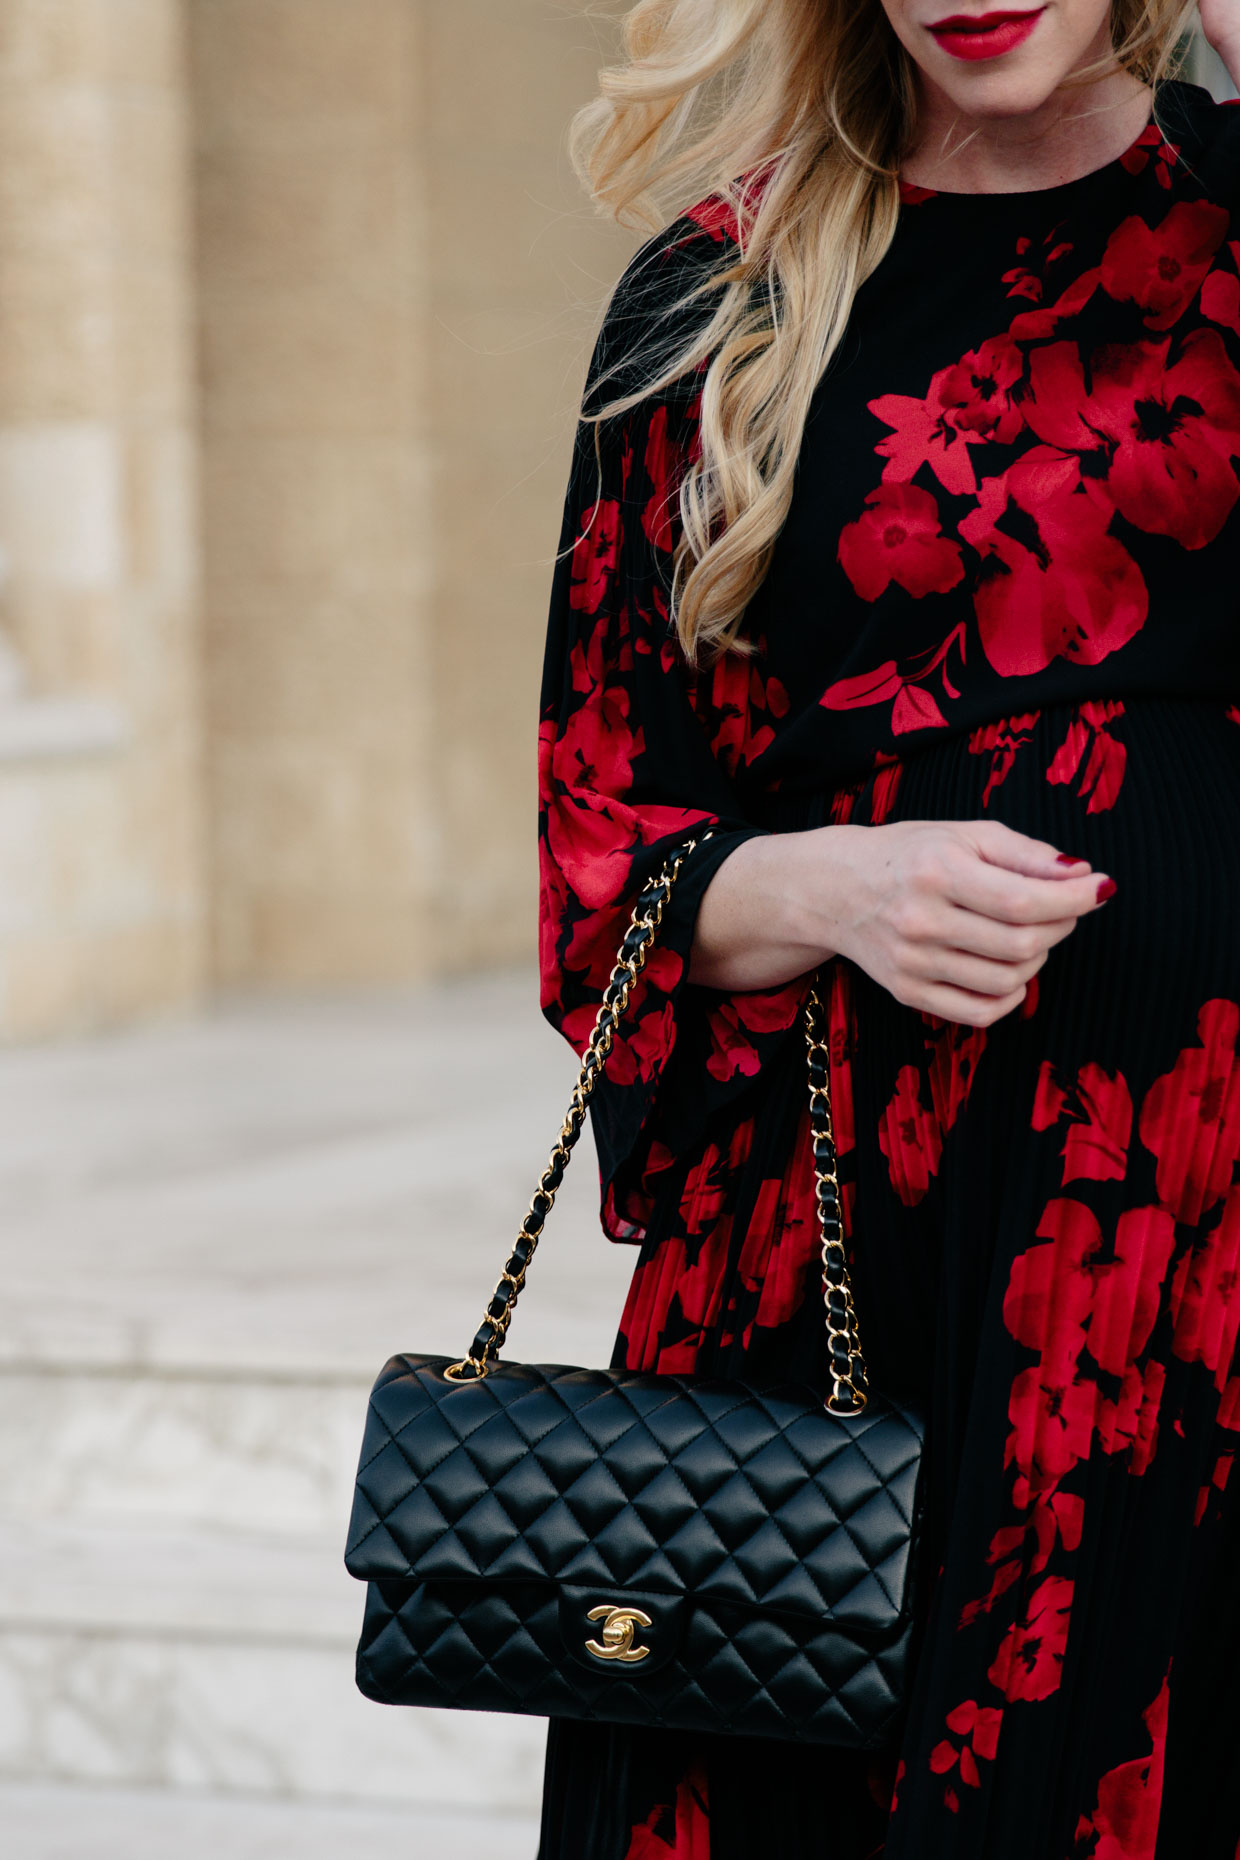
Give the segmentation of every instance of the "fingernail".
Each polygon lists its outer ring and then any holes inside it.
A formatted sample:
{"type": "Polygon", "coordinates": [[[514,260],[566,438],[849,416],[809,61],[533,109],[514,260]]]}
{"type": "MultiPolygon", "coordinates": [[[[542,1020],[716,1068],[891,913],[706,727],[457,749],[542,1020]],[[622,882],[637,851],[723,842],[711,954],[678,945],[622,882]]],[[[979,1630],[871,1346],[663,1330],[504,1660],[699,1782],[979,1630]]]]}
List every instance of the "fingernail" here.
{"type": "Polygon", "coordinates": [[[1071,865],[1079,863],[1088,863],[1088,861],[1061,852],[1057,857],[1056,862],[1065,865],[1071,865]]]}
{"type": "Polygon", "coordinates": [[[1112,897],[1117,892],[1117,885],[1114,879],[1108,877],[1101,880],[1098,887],[1097,900],[1100,903],[1112,897]]]}

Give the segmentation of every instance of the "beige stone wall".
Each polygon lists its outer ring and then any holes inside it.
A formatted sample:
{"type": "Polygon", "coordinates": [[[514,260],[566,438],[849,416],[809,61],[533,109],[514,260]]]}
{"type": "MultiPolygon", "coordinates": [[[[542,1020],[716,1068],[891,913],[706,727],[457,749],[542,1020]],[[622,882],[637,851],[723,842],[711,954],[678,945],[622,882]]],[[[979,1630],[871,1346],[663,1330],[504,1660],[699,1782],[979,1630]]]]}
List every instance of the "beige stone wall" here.
{"type": "Polygon", "coordinates": [[[0,543],[7,565],[0,610],[0,1037],[21,1037],[88,1026],[194,998],[203,972],[197,638],[196,448],[189,159],[181,8],[177,0],[0,0],[0,543]]]}
{"type": "Polygon", "coordinates": [[[529,953],[534,935],[534,751],[538,671],[571,408],[599,291],[622,251],[581,206],[560,152],[567,117],[592,87],[599,56],[597,29],[542,0],[191,0],[197,120],[212,898],[216,974],[227,982],[361,981],[420,975],[529,953]]]}
{"type": "Polygon", "coordinates": [[[545,611],[573,411],[598,306],[630,243],[591,217],[563,158],[564,130],[608,46],[573,0],[0,0],[0,709],[0,1039],[86,1028],[197,1000],[209,985],[372,983],[527,956],[534,946],[534,729],[545,611]]]}

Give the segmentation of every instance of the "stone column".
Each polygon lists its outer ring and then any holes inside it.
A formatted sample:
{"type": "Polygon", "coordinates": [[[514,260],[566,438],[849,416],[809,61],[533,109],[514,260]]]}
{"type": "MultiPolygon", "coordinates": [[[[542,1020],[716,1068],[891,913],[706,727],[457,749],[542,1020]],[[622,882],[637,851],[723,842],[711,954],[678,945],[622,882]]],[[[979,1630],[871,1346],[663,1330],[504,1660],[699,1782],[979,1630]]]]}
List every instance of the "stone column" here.
{"type": "Polygon", "coordinates": [[[206,550],[209,777],[215,968],[225,982],[380,980],[417,974],[428,966],[431,692],[426,640],[430,525],[424,335],[427,270],[417,7],[400,0],[196,0],[190,11],[196,93],[206,550]]]}
{"type": "Polygon", "coordinates": [[[207,584],[208,723],[215,971],[227,983],[399,980],[530,954],[534,945],[534,779],[538,672],[572,410],[603,281],[616,272],[624,245],[597,229],[568,175],[560,146],[571,111],[590,90],[601,52],[597,28],[538,0],[194,0],[190,8],[196,100],[207,584]]]}
{"type": "Polygon", "coordinates": [[[0,610],[9,666],[0,703],[0,1038],[86,1027],[192,999],[201,981],[195,427],[187,118],[180,0],[0,0],[0,544],[6,567],[0,610]]]}

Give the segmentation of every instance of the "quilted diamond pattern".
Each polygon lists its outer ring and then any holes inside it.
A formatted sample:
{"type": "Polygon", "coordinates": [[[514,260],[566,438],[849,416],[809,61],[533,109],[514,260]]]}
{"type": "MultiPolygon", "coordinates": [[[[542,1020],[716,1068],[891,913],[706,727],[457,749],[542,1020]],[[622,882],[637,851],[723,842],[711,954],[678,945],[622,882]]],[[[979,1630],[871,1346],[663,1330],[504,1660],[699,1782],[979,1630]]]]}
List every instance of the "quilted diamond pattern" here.
{"type": "Polygon", "coordinates": [[[388,1702],[560,1715],[870,1747],[883,1743],[896,1712],[908,1654],[920,1488],[921,1427],[916,1417],[876,1397],[859,1417],[834,1417],[807,1388],[761,1390],[688,1378],[504,1363],[483,1382],[447,1383],[444,1358],[400,1356],[386,1366],[372,1394],[345,1563],[369,1586],[357,1678],[366,1695],[388,1702]],[[650,1659],[629,1665],[582,1655],[591,1604],[638,1608],[650,1617],[650,1659]]]}

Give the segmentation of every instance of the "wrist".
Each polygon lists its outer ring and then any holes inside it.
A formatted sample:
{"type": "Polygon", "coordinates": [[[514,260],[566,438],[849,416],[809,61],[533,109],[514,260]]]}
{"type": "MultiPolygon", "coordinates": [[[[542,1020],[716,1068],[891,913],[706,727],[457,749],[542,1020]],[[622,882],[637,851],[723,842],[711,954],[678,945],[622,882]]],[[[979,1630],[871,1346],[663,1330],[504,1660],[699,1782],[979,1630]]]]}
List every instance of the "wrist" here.
{"type": "Polygon", "coordinates": [[[857,874],[854,857],[860,837],[873,831],[865,826],[833,825],[787,836],[791,842],[783,909],[783,929],[788,941],[806,950],[808,968],[836,954],[847,954],[848,931],[856,898],[857,874]]]}

